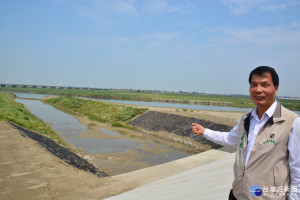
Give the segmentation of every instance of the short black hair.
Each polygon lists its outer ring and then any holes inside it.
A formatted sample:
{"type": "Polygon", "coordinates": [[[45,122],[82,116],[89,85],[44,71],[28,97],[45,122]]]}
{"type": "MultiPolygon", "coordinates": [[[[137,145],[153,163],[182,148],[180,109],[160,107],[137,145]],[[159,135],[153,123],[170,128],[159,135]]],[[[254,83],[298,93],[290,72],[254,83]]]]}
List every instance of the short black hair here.
{"type": "Polygon", "coordinates": [[[264,76],[266,73],[270,72],[274,86],[277,87],[279,86],[279,78],[277,73],[274,68],[267,66],[260,66],[251,71],[250,75],[249,76],[249,84],[251,84],[252,76],[254,74],[256,74],[260,76],[264,76]]]}

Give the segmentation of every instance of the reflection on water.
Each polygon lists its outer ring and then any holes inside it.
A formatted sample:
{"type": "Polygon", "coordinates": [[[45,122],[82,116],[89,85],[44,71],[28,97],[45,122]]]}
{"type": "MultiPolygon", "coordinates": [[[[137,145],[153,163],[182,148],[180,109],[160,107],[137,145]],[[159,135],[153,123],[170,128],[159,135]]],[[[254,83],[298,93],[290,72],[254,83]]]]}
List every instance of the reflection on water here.
{"type": "Polygon", "coordinates": [[[121,136],[122,134],[116,131],[114,131],[102,128],[99,128],[100,131],[108,135],[115,136],[121,136]]]}
{"type": "MultiPolygon", "coordinates": [[[[167,146],[156,143],[153,141],[144,141],[141,139],[132,138],[123,133],[103,128],[99,128],[99,132],[107,135],[107,137],[103,139],[92,137],[93,138],[83,137],[83,136],[89,128],[79,122],[76,118],[40,101],[34,100],[16,99],[16,101],[23,104],[34,114],[47,123],[51,124],[52,129],[61,135],[66,141],[68,143],[74,144],[75,148],[81,149],[86,153],[119,153],[133,150],[142,153],[142,155],[139,159],[139,161],[143,161],[154,164],[158,164],[176,159],[182,158],[190,155],[190,153],[167,146]],[[161,149],[165,153],[153,154],[153,149],[161,149]],[[152,150],[142,148],[143,145],[148,145],[152,150]]],[[[28,96],[25,98],[36,98],[32,96],[28,96]]]]}
{"type": "Polygon", "coordinates": [[[116,103],[120,103],[134,105],[148,106],[163,107],[180,108],[191,109],[208,110],[227,111],[239,111],[246,112],[252,110],[248,108],[247,108],[225,107],[227,106],[209,106],[203,105],[185,104],[171,103],[153,102],[140,101],[122,100],[104,99],[100,99],[88,98],[91,99],[101,101],[111,102],[116,103]]]}
{"type": "Polygon", "coordinates": [[[78,144],[75,147],[83,149],[84,152],[89,153],[117,153],[124,152],[127,150],[133,149],[137,149],[141,148],[141,144],[128,140],[116,139],[93,139],[81,138],[77,137],[72,140],[72,143],[78,144]]]}
{"type": "Polygon", "coordinates": [[[38,94],[26,93],[14,92],[15,95],[20,98],[31,98],[38,99],[42,99],[46,96],[51,97],[58,97],[58,95],[42,94],[38,94]]]}

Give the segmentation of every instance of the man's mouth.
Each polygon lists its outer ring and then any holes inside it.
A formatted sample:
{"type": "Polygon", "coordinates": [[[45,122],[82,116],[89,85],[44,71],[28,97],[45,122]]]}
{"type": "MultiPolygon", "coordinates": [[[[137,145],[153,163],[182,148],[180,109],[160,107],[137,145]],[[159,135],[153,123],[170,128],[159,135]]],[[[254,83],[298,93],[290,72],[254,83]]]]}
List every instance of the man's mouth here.
{"type": "Polygon", "coordinates": [[[262,96],[255,96],[255,99],[259,100],[263,100],[265,98],[262,96]]]}

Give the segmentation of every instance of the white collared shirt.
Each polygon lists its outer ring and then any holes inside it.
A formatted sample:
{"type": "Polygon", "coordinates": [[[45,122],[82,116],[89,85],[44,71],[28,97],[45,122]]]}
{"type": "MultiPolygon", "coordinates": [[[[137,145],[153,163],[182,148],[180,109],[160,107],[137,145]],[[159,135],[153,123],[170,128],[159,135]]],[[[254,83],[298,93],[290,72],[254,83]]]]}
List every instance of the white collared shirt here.
{"type": "MultiPolygon", "coordinates": [[[[300,117],[297,117],[293,123],[291,130],[290,135],[288,146],[289,154],[289,161],[291,181],[291,187],[297,187],[298,194],[296,193],[291,193],[289,199],[292,200],[300,199],[300,117]]],[[[261,119],[258,118],[257,113],[257,107],[255,107],[251,114],[250,121],[247,150],[245,165],[247,165],[251,152],[254,143],[257,135],[262,126],[263,126],[274,113],[277,105],[277,100],[272,105],[263,115],[261,119]]],[[[204,135],[205,138],[214,142],[220,144],[224,146],[228,146],[237,145],[239,141],[238,127],[240,122],[229,132],[223,132],[215,131],[208,129],[205,130],[204,135]]]]}
{"type": "Polygon", "coordinates": [[[275,111],[277,105],[277,101],[275,101],[269,109],[263,114],[261,119],[258,118],[257,111],[257,107],[254,108],[251,114],[250,119],[250,123],[248,139],[247,152],[245,163],[246,166],[251,153],[251,150],[255,141],[257,135],[260,130],[264,124],[268,121],[270,117],[272,117],[275,111]]]}

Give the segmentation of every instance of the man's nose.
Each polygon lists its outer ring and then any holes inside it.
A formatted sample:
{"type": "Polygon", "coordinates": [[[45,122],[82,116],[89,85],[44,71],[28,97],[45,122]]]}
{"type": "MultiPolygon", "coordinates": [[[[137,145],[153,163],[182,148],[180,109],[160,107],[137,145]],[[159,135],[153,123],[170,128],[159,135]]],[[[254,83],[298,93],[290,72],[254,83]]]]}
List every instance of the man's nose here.
{"type": "Polygon", "coordinates": [[[257,93],[261,93],[262,91],[262,86],[258,85],[257,86],[255,89],[256,94],[257,93]]]}

